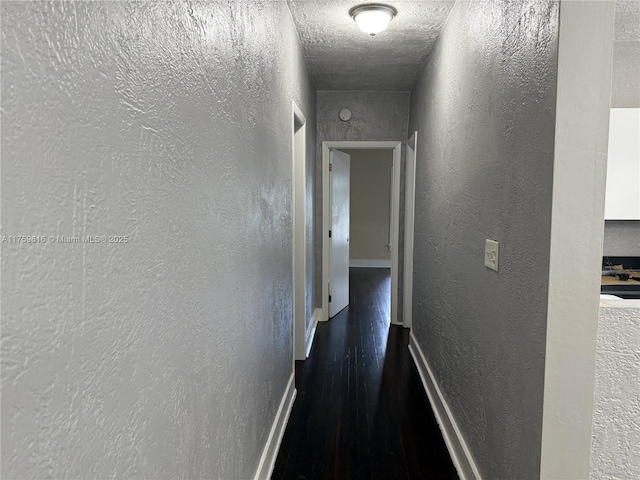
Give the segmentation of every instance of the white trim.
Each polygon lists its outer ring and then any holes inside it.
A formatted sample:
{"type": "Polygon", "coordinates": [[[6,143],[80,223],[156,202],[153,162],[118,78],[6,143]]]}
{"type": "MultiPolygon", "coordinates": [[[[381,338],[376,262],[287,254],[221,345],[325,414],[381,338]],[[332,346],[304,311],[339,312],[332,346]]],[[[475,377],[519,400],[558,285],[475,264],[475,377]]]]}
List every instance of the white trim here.
{"type": "Polygon", "coordinates": [[[417,139],[418,133],[416,130],[407,143],[406,155],[405,206],[405,220],[404,229],[405,235],[404,252],[403,299],[403,314],[402,323],[405,328],[411,328],[412,322],[413,263],[414,245],[415,198],[416,162],[417,139]]]}
{"type": "Polygon", "coordinates": [[[591,452],[600,284],[603,249],[603,230],[610,105],[613,40],[615,20],[615,6],[613,2],[560,0],[558,37],[557,43],[557,66],[555,106],[555,133],[550,216],[551,224],[550,235],[545,238],[545,248],[549,250],[546,332],[540,466],[540,479],[589,478],[591,452]]]}
{"type": "Polygon", "coordinates": [[[307,358],[309,357],[315,335],[316,330],[318,321],[321,316],[321,308],[316,308],[313,313],[311,323],[307,330],[306,339],[306,346],[305,353],[307,358]]]}
{"type": "Polygon", "coordinates": [[[306,344],[306,275],[306,145],[306,121],[305,117],[296,103],[292,100],[292,217],[293,221],[292,236],[293,303],[293,360],[305,360],[306,344]]]}
{"type": "Polygon", "coordinates": [[[391,268],[391,260],[377,259],[349,259],[349,267],[372,268],[391,268]]]}
{"type": "Polygon", "coordinates": [[[322,214],[322,229],[320,233],[322,236],[322,294],[321,304],[322,306],[322,321],[327,321],[329,318],[329,307],[328,303],[329,287],[329,271],[330,267],[329,256],[328,226],[330,223],[330,217],[328,205],[330,195],[329,174],[328,168],[329,162],[329,147],[326,142],[322,142],[322,203],[323,207],[322,214]]]}
{"type": "Polygon", "coordinates": [[[401,142],[398,142],[393,153],[393,175],[392,198],[392,228],[393,232],[392,237],[392,246],[391,289],[391,324],[399,325],[398,316],[399,261],[399,229],[400,207],[400,188],[401,166],[401,142]]]}
{"type": "Polygon", "coordinates": [[[393,212],[391,256],[391,324],[398,324],[397,314],[398,308],[398,250],[400,203],[401,141],[322,141],[322,189],[323,201],[322,256],[322,320],[328,320],[329,316],[328,298],[329,290],[329,249],[328,234],[330,222],[329,207],[329,149],[393,149],[393,155],[392,214],[393,212]]]}
{"type": "Polygon", "coordinates": [[[410,337],[409,350],[416,366],[445,441],[447,448],[461,480],[481,480],[481,476],[452,412],[445,399],[438,385],[430,367],[412,331],[410,337]]]}
{"type": "Polygon", "coordinates": [[[266,480],[271,478],[278,452],[294,402],[296,396],[296,392],[293,372],[289,379],[286,389],[282,398],[266,443],[255,475],[253,480],[266,480]]]}

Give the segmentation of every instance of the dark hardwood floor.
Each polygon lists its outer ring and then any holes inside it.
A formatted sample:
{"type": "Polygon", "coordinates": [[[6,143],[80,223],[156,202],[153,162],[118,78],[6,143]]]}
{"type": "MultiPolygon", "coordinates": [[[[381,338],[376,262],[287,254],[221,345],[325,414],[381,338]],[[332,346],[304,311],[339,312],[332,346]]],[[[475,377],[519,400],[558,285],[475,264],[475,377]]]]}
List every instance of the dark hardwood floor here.
{"type": "Polygon", "coordinates": [[[388,269],[352,268],[350,272],[350,305],[330,321],[319,324],[310,357],[304,362],[296,362],[296,381],[297,395],[271,479],[458,479],[408,348],[408,331],[402,327],[390,326],[390,278],[388,269]]]}

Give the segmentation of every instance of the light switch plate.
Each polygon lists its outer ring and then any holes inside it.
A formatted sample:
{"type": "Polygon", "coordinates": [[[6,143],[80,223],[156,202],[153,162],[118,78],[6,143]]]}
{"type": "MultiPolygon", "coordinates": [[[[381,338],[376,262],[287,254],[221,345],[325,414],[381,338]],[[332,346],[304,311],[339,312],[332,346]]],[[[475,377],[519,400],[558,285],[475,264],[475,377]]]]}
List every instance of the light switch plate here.
{"type": "Polygon", "coordinates": [[[484,265],[489,268],[493,270],[498,271],[499,248],[499,244],[497,241],[486,239],[485,242],[485,248],[484,265]]]}

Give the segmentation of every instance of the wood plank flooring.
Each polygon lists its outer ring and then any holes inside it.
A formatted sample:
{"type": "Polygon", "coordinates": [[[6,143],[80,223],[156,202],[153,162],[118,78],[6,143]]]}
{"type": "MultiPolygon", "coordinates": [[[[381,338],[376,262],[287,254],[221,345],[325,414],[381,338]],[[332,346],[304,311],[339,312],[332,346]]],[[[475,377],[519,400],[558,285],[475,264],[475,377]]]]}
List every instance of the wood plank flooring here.
{"type": "Polygon", "coordinates": [[[296,362],[296,380],[297,396],[276,462],[272,479],[368,479],[458,479],[408,348],[408,331],[402,327],[390,326],[390,269],[352,268],[350,272],[350,305],[330,321],[319,324],[310,357],[304,362],[296,362]]]}

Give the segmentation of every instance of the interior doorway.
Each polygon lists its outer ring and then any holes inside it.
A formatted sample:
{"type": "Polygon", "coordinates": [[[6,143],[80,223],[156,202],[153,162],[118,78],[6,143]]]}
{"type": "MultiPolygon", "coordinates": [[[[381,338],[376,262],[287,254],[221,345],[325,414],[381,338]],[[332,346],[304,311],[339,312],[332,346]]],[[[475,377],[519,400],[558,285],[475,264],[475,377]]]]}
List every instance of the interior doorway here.
{"type": "Polygon", "coordinates": [[[350,201],[351,212],[349,266],[353,267],[376,268],[391,268],[392,223],[392,205],[393,149],[380,149],[374,150],[364,149],[342,150],[351,156],[350,201]]]}
{"type": "Polygon", "coordinates": [[[323,146],[323,225],[322,233],[323,237],[322,302],[322,318],[327,321],[330,317],[329,296],[333,287],[330,280],[331,250],[330,232],[331,228],[331,198],[330,161],[332,150],[358,150],[362,149],[375,150],[389,150],[393,151],[391,190],[391,232],[390,236],[391,262],[391,324],[398,324],[398,278],[399,266],[398,257],[399,247],[398,243],[399,233],[400,201],[400,175],[401,141],[324,141],[323,146]]]}

